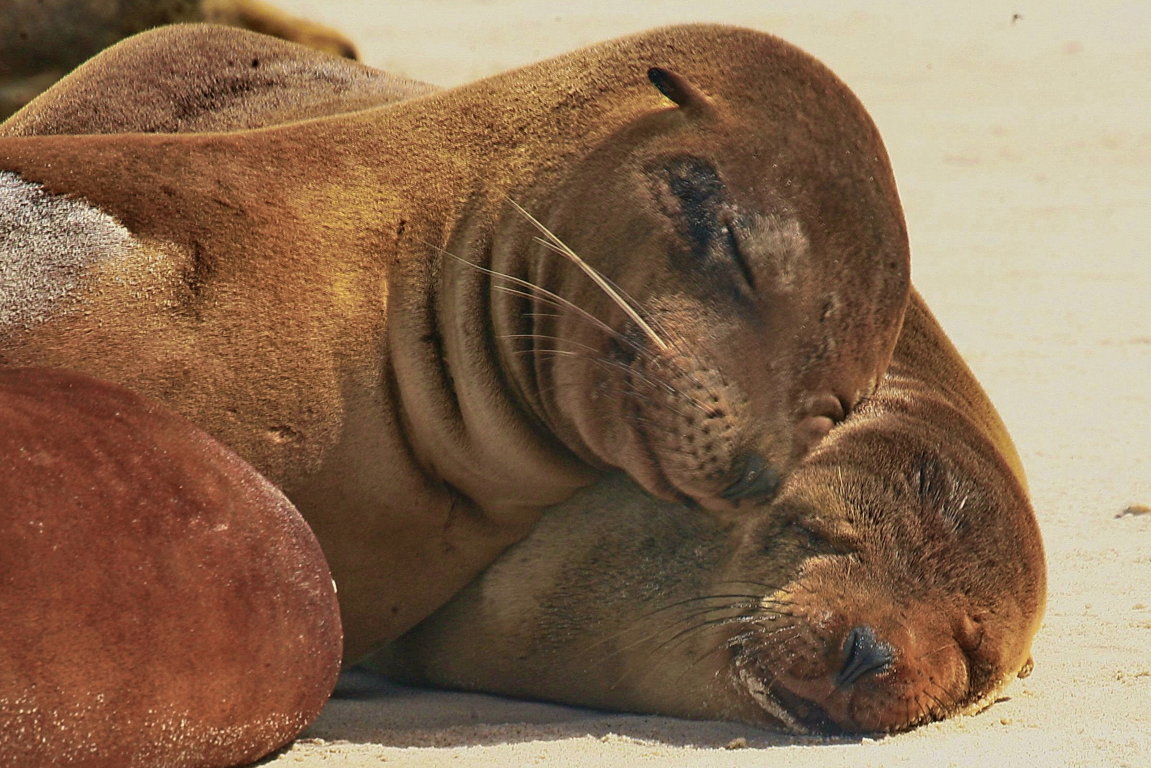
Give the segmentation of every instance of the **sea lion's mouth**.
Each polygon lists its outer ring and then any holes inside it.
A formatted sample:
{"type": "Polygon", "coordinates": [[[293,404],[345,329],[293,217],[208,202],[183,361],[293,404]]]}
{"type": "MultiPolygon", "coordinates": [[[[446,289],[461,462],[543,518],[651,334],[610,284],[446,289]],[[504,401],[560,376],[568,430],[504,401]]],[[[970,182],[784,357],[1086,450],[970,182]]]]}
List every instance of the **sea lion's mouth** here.
{"type": "MultiPolygon", "coordinates": [[[[921,692],[889,677],[895,653],[864,628],[855,627],[847,635],[841,660],[826,662],[821,647],[792,646],[798,657],[780,656],[759,642],[732,645],[731,662],[735,680],[766,716],[790,733],[841,736],[900,732],[945,716],[937,707],[925,706],[921,692]]],[[[939,692],[929,698],[938,701],[939,692]]]]}
{"type": "Polygon", "coordinates": [[[748,667],[739,666],[737,677],[747,692],[764,713],[777,722],[788,732],[798,735],[809,735],[816,734],[832,736],[855,735],[877,731],[847,726],[838,722],[820,705],[791,691],[779,682],[768,683],[748,667]]]}
{"type": "Polygon", "coordinates": [[[694,487],[686,488],[674,480],[661,464],[652,446],[644,441],[651,469],[650,482],[656,490],[649,487],[649,491],[658,494],[661,489],[665,497],[676,502],[704,508],[714,512],[725,512],[735,510],[745,505],[767,503],[776,495],[782,483],[783,475],[758,453],[741,455],[735,460],[732,474],[735,477],[706,490],[694,487]]]}
{"type": "Polygon", "coordinates": [[[672,469],[665,466],[655,445],[643,429],[636,429],[636,436],[646,464],[646,471],[642,477],[636,476],[649,492],[669,500],[718,512],[728,512],[750,504],[761,504],[769,501],[777,494],[784,475],[762,455],[755,452],[744,453],[735,458],[729,471],[721,473],[715,465],[708,469],[706,481],[692,482],[690,477],[681,477],[677,480],[672,469]]]}
{"type": "Polygon", "coordinates": [[[856,728],[847,727],[835,721],[828,712],[815,702],[798,695],[781,685],[777,685],[772,688],[772,693],[778,703],[787,710],[790,716],[810,733],[814,732],[826,735],[838,735],[859,734],[867,731],[856,728]]]}
{"type": "Polygon", "coordinates": [[[776,494],[785,468],[761,449],[755,437],[759,422],[749,414],[747,398],[700,355],[675,352],[650,358],[633,356],[626,366],[627,405],[623,413],[637,467],[627,469],[651,493],[670,500],[691,503],[719,512],[729,511],[744,504],[763,503],[776,494]]]}
{"type": "Polygon", "coordinates": [[[736,675],[737,679],[755,703],[761,708],[764,713],[777,722],[786,730],[797,735],[809,735],[812,731],[803,723],[791,713],[776,691],[757,674],[746,666],[738,664],[736,675]]]}

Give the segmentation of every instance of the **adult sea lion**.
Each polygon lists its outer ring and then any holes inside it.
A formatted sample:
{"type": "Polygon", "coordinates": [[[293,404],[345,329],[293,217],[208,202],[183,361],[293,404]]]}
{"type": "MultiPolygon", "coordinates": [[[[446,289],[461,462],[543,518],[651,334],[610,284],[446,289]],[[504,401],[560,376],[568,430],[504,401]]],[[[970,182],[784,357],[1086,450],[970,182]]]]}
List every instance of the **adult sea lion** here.
{"type": "Polygon", "coordinates": [[[381,108],[257,130],[213,134],[13,137],[0,140],[0,165],[10,286],[0,307],[0,360],[77,367],[160,398],[205,427],[281,486],[314,527],[337,578],[350,658],[399,634],[444,601],[534,523],[540,510],[617,467],[654,493],[729,513],[773,494],[781,476],[878,381],[893,348],[908,291],[906,235],[887,159],[873,125],[851,93],[819,63],[777,38],[747,30],[690,25],[635,35],[485,80],[381,108]],[[597,284],[556,250],[571,246],[606,283],[597,284]]]}
{"type": "Polygon", "coordinates": [[[646,496],[625,479],[598,484],[545,513],[537,527],[451,602],[383,652],[377,663],[400,676],[437,684],[599,707],[694,718],[730,719],[800,731],[895,731],[985,705],[1010,678],[1030,670],[1029,648],[1044,606],[1045,569],[1042,545],[1016,452],[994,409],[919,297],[914,295],[891,367],[879,390],[828,436],[792,473],[772,503],[728,524],[646,496]]]}
{"type": "Polygon", "coordinates": [[[141,31],[164,24],[204,21],[250,29],[307,45],[317,50],[356,59],[356,48],[345,36],[321,24],[289,15],[260,0],[5,0],[4,12],[0,16],[0,120],[15,111],[75,66],[121,39],[141,31]]]}
{"type": "Polygon", "coordinates": [[[284,496],[235,454],[168,409],[121,388],[60,369],[0,369],[0,605],[0,766],[32,766],[210,768],[249,763],[282,746],[314,719],[333,688],[342,658],[338,606],[330,574],[316,539],[284,496]]]}

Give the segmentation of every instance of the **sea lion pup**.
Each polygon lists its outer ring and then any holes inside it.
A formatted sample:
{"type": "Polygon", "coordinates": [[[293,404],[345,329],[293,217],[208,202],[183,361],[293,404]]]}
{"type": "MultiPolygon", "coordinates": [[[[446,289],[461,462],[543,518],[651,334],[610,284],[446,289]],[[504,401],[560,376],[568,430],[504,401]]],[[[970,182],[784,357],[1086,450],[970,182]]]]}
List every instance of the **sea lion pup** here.
{"type": "Polygon", "coordinates": [[[783,473],[875,384],[887,365],[906,303],[908,261],[905,229],[887,159],[873,125],[851,93],[818,62],[774,37],[742,29],[688,25],[613,41],[462,87],[371,110],[253,131],[188,135],[46,136],[0,138],[10,286],[0,307],[0,361],[76,367],[161,398],[231,446],[284,489],[320,537],[339,586],[348,656],[395,637],[447,599],[533,525],[542,509],[619,467],[653,493],[732,513],[773,494],[783,473]],[[579,265],[553,251],[569,247],[586,260],[579,265]]]}
{"type": "Polygon", "coordinates": [[[1029,646],[1041,619],[1046,588],[1043,549],[1015,450],[994,409],[918,296],[913,296],[893,363],[879,390],[816,448],[786,480],[775,502],[726,526],[683,507],[654,501],[623,479],[601,483],[545,513],[537,527],[451,602],[383,652],[377,666],[410,680],[604,708],[695,718],[735,720],[798,731],[896,731],[985,705],[1010,678],[1030,670],[1029,646]]]}
{"type": "Polygon", "coordinates": [[[4,14],[0,14],[0,120],[14,112],[71,69],[119,40],[144,30],[166,24],[204,21],[249,29],[300,43],[320,51],[353,59],[357,57],[354,45],[339,32],[311,21],[291,16],[260,0],[5,0],[4,14]]]}
{"type": "Polygon", "coordinates": [[[0,605],[0,766],[219,768],[251,762],[284,745],[316,717],[335,684],[342,654],[338,606],[330,574],[316,539],[285,497],[235,454],[171,411],[121,388],[60,369],[0,369],[0,605]]]}
{"type": "Polygon", "coordinates": [[[434,87],[262,34],[211,24],[174,24],[125,39],[86,62],[0,125],[0,136],[105,133],[185,133],[242,130],[370,108],[430,93],[434,87]]]}

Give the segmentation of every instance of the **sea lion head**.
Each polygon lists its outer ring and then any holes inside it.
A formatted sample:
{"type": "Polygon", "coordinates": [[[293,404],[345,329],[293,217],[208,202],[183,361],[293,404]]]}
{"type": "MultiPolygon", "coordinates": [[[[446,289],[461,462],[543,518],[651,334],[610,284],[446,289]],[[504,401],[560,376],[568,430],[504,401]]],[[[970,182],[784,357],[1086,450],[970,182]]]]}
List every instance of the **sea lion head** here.
{"type": "Polygon", "coordinates": [[[822,65],[776,38],[745,31],[729,60],[658,51],[677,68],[637,66],[631,76],[642,83],[630,97],[643,108],[575,164],[540,217],[545,234],[531,279],[579,307],[576,312],[538,295],[526,333],[540,351],[554,353],[536,360],[534,372],[553,430],[586,449],[596,461],[623,468],[652,494],[723,511],[768,499],[794,464],[875,387],[892,353],[908,297],[909,245],[887,158],[874,126],[851,92],[822,65]],[[615,297],[548,249],[573,251],[614,288],[615,297]]]}
{"type": "Polygon", "coordinates": [[[753,594],[727,631],[731,681],[772,718],[798,730],[894,731],[987,705],[1008,679],[1030,671],[1030,642],[1038,626],[1044,603],[1044,561],[1038,529],[1023,488],[992,446],[957,419],[930,425],[897,413],[870,419],[865,404],[859,422],[833,431],[783,486],[771,512],[746,526],[725,577],[753,594]]]}

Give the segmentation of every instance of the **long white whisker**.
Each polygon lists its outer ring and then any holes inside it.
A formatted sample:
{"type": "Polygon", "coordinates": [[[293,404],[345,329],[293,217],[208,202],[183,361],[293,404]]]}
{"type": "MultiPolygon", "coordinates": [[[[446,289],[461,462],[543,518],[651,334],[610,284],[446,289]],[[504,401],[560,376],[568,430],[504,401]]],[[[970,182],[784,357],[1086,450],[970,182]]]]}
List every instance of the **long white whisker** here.
{"type": "MultiPolygon", "coordinates": [[[[595,273],[631,307],[637,308],[642,305],[637,301],[615,282],[601,272],[595,273]]],[[[657,317],[645,316],[645,320],[656,335],[662,339],[666,337],[666,332],[657,317]]],[[[562,248],[543,238],[534,237],[535,242],[568,258],[567,254],[562,248]]]]}
{"type": "Polygon", "coordinates": [[[569,259],[594,281],[641,329],[661,351],[667,351],[670,347],[629,302],[625,300],[615,288],[596,270],[588,264],[539,221],[511,198],[507,198],[509,203],[547,238],[539,241],[569,259]]]}
{"type": "Polygon", "coordinates": [[[556,307],[568,307],[612,337],[618,339],[632,347],[638,349],[621,334],[613,329],[601,320],[572,302],[546,289],[534,285],[527,281],[496,271],[479,266],[453,256],[462,262],[476,269],[526,287],[526,292],[507,286],[495,285],[494,289],[512,295],[516,295],[531,299],[537,299],[556,307]]]}
{"type": "Polygon", "coordinates": [[[529,290],[529,294],[519,292],[505,286],[496,286],[496,290],[501,290],[531,298],[547,298],[554,306],[565,306],[575,311],[613,337],[623,337],[601,320],[564,297],[521,278],[479,265],[462,258],[439,246],[424,241],[425,245],[434,249],[443,255],[478,271],[510,282],[529,290]]]}

